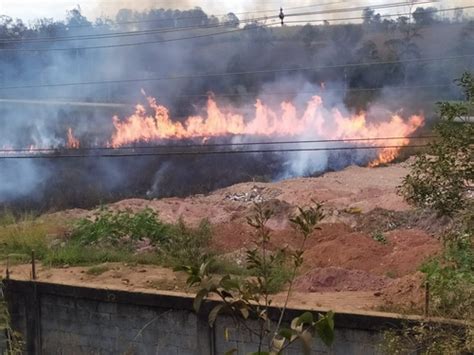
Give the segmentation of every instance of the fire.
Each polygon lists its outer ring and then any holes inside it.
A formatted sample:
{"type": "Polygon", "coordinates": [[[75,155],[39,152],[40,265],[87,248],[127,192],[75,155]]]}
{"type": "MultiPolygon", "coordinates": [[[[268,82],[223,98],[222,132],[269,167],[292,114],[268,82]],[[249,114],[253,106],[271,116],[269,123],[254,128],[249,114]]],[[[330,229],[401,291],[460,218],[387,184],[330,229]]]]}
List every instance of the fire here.
{"type": "Polygon", "coordinates": [[[70,149],[78,149],[80,146],[80,141],[73,135],[72,128],[68,128],[67,135],[67,147],[70,149]]]}
{"type": "MultiPolygon", "coordinates": [[[[274,109],[264,104],[261,100],[257,100],[255,104],[254,116],[250,119],[246,118],[235,109],[227,107],[220,107],[213,98],[209,96],[203,115],[189,117],[182,123],[171,119],[167,108],[157,103],[156,99],[148,96],[147,101],[154,114],[148,114],[146,108],[142,105],[137,105],[134,114],[124,120],[114,117],[113,122],[115,131],[109,144],[115,148],[139,142],[157,142],[166,139],[200,138],[206,140],[210,137],[230,135],[242,135],[266,137],[299,137],[323,139],[358,139],[379,138],[379,140],[364,141],[357,144],[377,146],[403,146],[409,143],[408,137],[425,123],[422,115],[414,115],[406,119],[397,114],[392,114],[385,120],[374,123],[367,121],[365,113],[346,115],[336,108],[330,109],[325,108],[323,100],[320,96],[313,96],[307,103],[304,111],[299,111],[293,103],[286,101],[281,103],[279,109],[274,109]],[[396,140],[388,140],[380,139],[388,137],[403,137],[396,140]]],[[[373,166],[392,161],[398,154],[401,148],[389,148],[380,150],[378,158],[370,164],[373,166]]]]}

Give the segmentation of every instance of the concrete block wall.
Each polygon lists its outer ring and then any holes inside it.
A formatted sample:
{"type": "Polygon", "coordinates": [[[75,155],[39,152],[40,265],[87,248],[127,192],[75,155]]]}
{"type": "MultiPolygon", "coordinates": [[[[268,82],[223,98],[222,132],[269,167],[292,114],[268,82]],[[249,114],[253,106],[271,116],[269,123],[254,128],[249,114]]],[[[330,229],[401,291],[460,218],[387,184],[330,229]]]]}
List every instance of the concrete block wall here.
{"type": "Polygon", "coordinates": [[[82,299],[53,295],[44,295],[41,300],[41,315],[42,353],[47,354],[99,354],[103,355],[122,354],[163,354],[178,355],[197,354],[196,350],[199,343],[200,354],[209,354],[209,344],[201,344],[199,328],[201,327],[199,318],[193,313],[186,310],[174,310],[157,307],[150,307],[82,299]]]}
{"type": "MultiPolygon", "coordinates": [[[[230,349],[237,348],[237,353],[242,355],[257,350],[257,339],[237,329],[229,317],[219,317],[214,327],[210,329],[207,319],[209,312],[218,303],[210,302],[205,304],[200,314],[195,314],[192,307],[193,298],[174,295],[149,294],[86,288],[28,281],[19,281],[9,280],[6,284],[6,295],[12,317],[14,327],[23,334],[26,342],[25,353],[32,354],[63,354],[67,355],[98,354],[140,354],[186,355],[223,354],[230,349]]],[[[336,313],[335,319],[336,331],[336,341],[329,350],[318,340],[314,340],[312,354],[376,355],[380,353],[379,348],[383,329],[401,325],[407,322],[419,322],[419,320],[407,319],[377,315],[341,313],[336,313]]],[[[289,321],[305,311],[289,309],[285,321],[289,321]]],[[[286,353],[290,355],[302,354],[300,344],[295,344],[286,353]]],[[[271,309],[269,317],[276,318],[278,309],[271,309]]]]}

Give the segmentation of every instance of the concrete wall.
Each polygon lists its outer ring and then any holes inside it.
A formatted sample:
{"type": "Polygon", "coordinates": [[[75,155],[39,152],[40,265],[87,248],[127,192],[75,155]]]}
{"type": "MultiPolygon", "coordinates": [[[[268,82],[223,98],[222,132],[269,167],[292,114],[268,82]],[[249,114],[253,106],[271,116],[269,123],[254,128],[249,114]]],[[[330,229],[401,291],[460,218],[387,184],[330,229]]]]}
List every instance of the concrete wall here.
{"type": "MultiPolygon", "coordinates": [[[[233,348],[238,348],[238,354],[245,354],[256,349],[257,340],[243,331],[238,331],[229,317],[219,317],[214,328],[208,327],[207,316],[215,303],[206,303],[201,313],[197,315],[192,311],[192,298],[185,297],[103,290],[35,282],[9,280],[6,284],[6,293],[14,327],[23,334],[26,342],[25,354],[147,354],[182,355],[193,354],[222,354],[233,348]]],[[[336,340],[331,349],[327,349],[318,341],[314,341],[313,354],[362,354],[367,355],[379,353],[378,348],[381,338],[381,330],[388,327],[399,326],[402,319],[377,316],[337,313],[335,318],[336,330],[336,340]]],[[[302,311],[289,309],[287,315],[287,321],[302,313],[302,311]]],[[[300,345],[296,344],[286,353],[291,354],[301,354],[300,345]]],[[[276,316],[277,310],[273,309],[271,315],[276,316]]]]}

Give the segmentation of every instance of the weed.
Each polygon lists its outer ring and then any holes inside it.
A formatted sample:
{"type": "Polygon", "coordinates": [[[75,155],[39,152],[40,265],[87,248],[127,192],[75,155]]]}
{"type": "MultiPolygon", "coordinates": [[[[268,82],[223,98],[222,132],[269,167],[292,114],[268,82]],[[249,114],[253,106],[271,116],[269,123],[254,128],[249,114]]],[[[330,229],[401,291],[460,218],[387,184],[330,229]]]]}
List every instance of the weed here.
{"type": "Polygon", "coordinates": [[[439,324],[432,323],[430,324],[423,323],[415,326],[404,325],[401,329],[391,330],[384,332],[384,339],[380,346],[382,353],[389,354],[463,354],[473,353],[474,350],[473,341],[474,334],[472,326],[467,326],[439,324]]]}
{"type": "Polygon", "coordinates": [[[87,275],[98,276],[110,270],[110,267],[106,265],[96,265],[98,266],[94,266],[88,269],[86,272],[87,275]]]}
{"type": "Polygon", "coordinates": [[[373,233],[372,234],[372,239],[382,244],[387,244],[387,240],[385,236],[382,232],[378,231],[377,231],[373,233]]]}
{"type": "Polygon", "coordinates": [[[3,211],[0,211],[0,227],[9,225],[15,223],[16,221],[15,215],[9,210],[5,208],[4,207],[3,211]]]}
{"type": "Polygon", "coordinates": [[[5,299],[4,294],[3,283],[0,286],[0,330],[2,330],[5,337],[6,349],[4,350],[4,354],[13,355],[20,355],[24,353],[23,350],[25,344],[20,333],[16,331],[12,328],[11,322],[11,318],[7,303],[5,299]]]}
{"type": "Polygon", "coordinates": [[[211,239],[212,233],[210,225],[207,220],[203,220],[197,228],[191,228],[185,225],[184,221],[180,219],[177,225],[169,227],[169,237],[161,246],[162,255],[169,265],[174,267],[185,263],[190,265],[197,266],[206,261],[210,258],[209,249],[209,244],[211,239]]]}
{"type": "Polygon", "coordinates": [[[223,275],[227,274],[245,276],[250,276],[250,273],[245,266],[241,265],[234,261],[226,258],[214,258],[209,265],[209,272],[213,274],[223,275]]]}

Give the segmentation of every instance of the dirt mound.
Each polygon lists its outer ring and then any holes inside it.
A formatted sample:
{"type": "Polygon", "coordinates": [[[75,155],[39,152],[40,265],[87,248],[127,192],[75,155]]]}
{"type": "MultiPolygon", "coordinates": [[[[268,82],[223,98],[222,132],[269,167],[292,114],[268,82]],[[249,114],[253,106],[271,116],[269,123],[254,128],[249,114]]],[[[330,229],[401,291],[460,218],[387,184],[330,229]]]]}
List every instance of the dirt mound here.
{"type": "Polygon", "coordinates": [[[230,222],[213,226],[213,236],[211,246],[217,253],[230,253],[245,247],[249,247],[254,239],[253,235],[254,231],[250,226],[240,223],[230,222]]]}
{"type": "MultiPolygon", "coordinates": [[[[400,277],[415,272],[426,259],[435,255],[441,250],[441,243],[435,238],[420,230],[396,230],[383,234],[385,242],[375,241],[373,236],[365,233],[355,232],[347,225],[340,223],[326,223],[321,225],[321,229],[315,232],[309,239],[305,247],[303,270],[307,271],[316,268],[322,268],[339,267],[351,270],[360,270],[381,276],[400,277]]],[[[214,234],[212,246],[219,253],[229,253],[242,248],[252,246],[255,239],[253,228],[239,222],[231,222],[217,225],[213,228],[214,234]]],[[[287,247],[291,249],[301,248],[302,238],[296,231],[290,228],[271,231],[270,249],[277,249],[287,247]]]]}
{"type": "Polygon", "coordinates": [[[295,290],[300,291],[318,292],[337,291],[376,291],[381,289],[389,284],[389,279],[384,277],[373,275],[361,270],[351,270],[335,267],[330,267],[328,268],[316,268],[297,278],[295,282],[295,290]]]}
{"type": "Polygon", "coordinates": [[[424,274],[420,272],[416,272],[416,273],[394,280],[382,291],[382,298],[384,302],[384,309],[391,311],[419,313],[423,308],[425,295],[424,282],[424,274]]]}
{"type": "Polygon", "coordinates": [[[386,239],[385,243],[374,240],[372,236],[363,233],[355,232],[343,233],[330,236],[321,234],[320,239],[313,240],[310,247],[304,255],[306,267],[329,267],[333,266],[356,270],[362,270],[380,275],[386,275],[392,277],[399,277],[416,271],[423,261],[439,252],[441,246],[439,241],[420,230],[397,230],[383,235],[386,239]]]}

